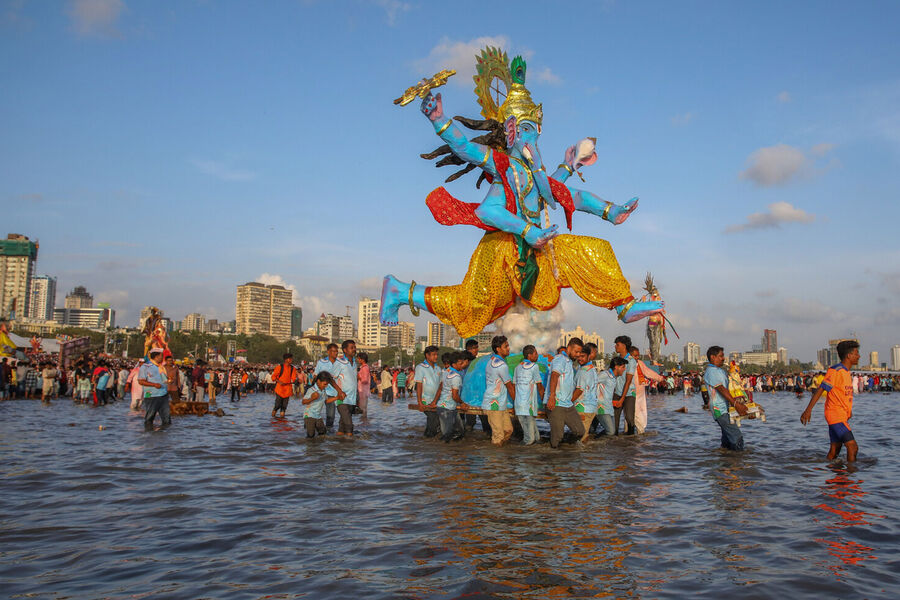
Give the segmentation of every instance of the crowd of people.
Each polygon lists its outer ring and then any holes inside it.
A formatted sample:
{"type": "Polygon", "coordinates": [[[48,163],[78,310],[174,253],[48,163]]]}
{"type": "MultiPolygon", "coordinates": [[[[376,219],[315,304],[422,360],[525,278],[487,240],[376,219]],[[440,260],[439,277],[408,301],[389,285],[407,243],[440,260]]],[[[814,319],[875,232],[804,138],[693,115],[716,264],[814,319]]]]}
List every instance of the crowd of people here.
{"type": "MultiPolygon", "coordinates": [[[[512,351],[505,336],[494,337],[475,396],[462,399],[463,383],[474,374],[467,368],[480,354],[477,340],[469,339],[463,351],[440,354],[436,346],[425,347],[424,360],[414,368],[370,367],[367,353],[357,353],[354,340],[328,345],[326,356],[313,363],[293,365],[293,356],[285,354],[280,365],[208,365],[204,360],[178,365],[169,351],[154,347],[146,360],[128,360],[88,353],[66,366],[57,365],[53,355],[32,355],[31,360],[19,361],[3,358],[0,364],[0,398],[51,399],[70,396],[74,402],[102,406],[131,396],[131,409],[144,409],[146,426],[151,428],[158,414],[164,426],[170,423],[169,402],[208,402],[214,406],[221,394],[236,403],[250,393],[274,393],[273,417],[285,417],[291,397],[300,397],[307,437],[326,434],[339,416],[337,436],[354,436],[353,415],[367,416],[370,395],[387,404],[408,396],[425,415],[424,436],[454,442],[474,430],[480,416],[481,428],[498,447],[507,443],[515,436],[527,446],[541,441],[537,418],[546,418],[550,425],[549,442],[554,449],[566,439],[580,444],[600,435],[639,435],[647,428],[647,394],[699,394],[722,429],[722,446],[734,450],[743,449],[743,438],[728,416],[732,406],[739,412],[754,393],[792,391],[799,397],[809,391],[815,400],[834,389],[829,379],[834,367],[825,372],[737,376],[724,368],[724,349],[710,346],[706,372],[664,372],[643,359],[627,335],[615,338],[615,356],[598,366],[597,345],[574,338],[546,360],[547,379],[541,376],[540,358],[534,346],[522,347],[522,359],[511,375],[506,359],[512,351]]],[[[847,366],[843,394],[851,396],[856,393],[900,390],[900,377],[875,373],[851,373],[847,366]]],[[[844,430],[836,436],[843,443],[847,442],[844,430]]]]}

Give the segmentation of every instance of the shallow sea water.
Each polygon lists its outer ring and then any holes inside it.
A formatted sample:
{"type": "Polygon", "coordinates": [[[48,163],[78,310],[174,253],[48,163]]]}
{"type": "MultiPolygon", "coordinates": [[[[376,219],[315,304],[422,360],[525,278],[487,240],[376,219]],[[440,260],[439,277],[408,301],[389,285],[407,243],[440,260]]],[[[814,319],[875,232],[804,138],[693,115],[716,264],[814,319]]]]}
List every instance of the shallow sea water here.
{"type": "Polygon", "coordinates": [[[172,428],[144,433],[141,417],[123,402],[100,408],[19,400],[0,403],[0,594],[12,598],[508,598],[900,598],[899,464],[895,443],[900,395],[864,394],[857,397],[852,425],[861,449],[857,465],[825,462],[828,438],[820,402],[812,424],[803,428],[798,416],[808,400],[778,393],[757,395],[769,421],[743,423],[748,450],[740,455],[719,450],[719,430],[697,395],[687,399],[688,414],[673,412],[685,403],[682,396],[650,396],[647,435],[598,441],[585,446],[493,448],[480,430],[463,442],[447,444],[421,438],[424,417],[399,400],[395,405],[371,404],[368,422],[356,417],[357,437],[305,440],[298,399],[292,400],[286,420],[270,420],[271,397],[256,395],[235,404],[220,400],[229,417],[175,417],[172,428]]]}

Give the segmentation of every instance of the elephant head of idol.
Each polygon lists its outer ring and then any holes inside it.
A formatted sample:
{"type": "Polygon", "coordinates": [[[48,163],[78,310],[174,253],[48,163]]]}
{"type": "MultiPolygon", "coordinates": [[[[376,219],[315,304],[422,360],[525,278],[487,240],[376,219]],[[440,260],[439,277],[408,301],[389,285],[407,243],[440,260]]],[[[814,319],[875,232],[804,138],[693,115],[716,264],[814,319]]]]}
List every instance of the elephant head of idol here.
{"type": "Polygon", "coordinates": [[[542,106],[533,102],[525,84],[526,63],[521,57],[515,57],[510,66],[510,73],[512,81],[505,100],[499,109],[503,124],[507,149],[510,155],[524,161],[532,171],[541,196],[549,200],[553,198],[546,172],[543,168],[542,158],[538,146],[538,140],[541,134],[542,106]]]}

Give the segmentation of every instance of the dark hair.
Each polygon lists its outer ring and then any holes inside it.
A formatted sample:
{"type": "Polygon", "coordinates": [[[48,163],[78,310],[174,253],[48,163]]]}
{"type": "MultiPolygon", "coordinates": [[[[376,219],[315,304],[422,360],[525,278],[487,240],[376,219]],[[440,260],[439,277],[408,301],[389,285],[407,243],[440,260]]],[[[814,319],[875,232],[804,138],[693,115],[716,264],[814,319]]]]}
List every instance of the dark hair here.
{"type": "Polygon", "coordinates": [[[336,343],[332,342],[327,345],[326,350],[331,350],[332,348],[337,349],[338,349],[338,345],[336,343]]]}
{"type": "MultiPolygon", "coordinates": [[[[488,132],[482,135],[472,138],[471,142],[481,144],[500,151],[506,151],[506,138],[504,124],[494,119],[479,120],[456,116],[455,120],[471,130],[488,132]]],[[[430,160],[445,156],[435,163],[436,168],[448,165],[464,166],[460,170],[447,177],[446,182],[450,182],[475,169],[476,165],[472,163],[467,164],[464,160],[456,156],[451,150],[449,144],[444,144],[431,152],[419,155],[424,159],[430,160]]],[[[480,188],[481,182],[486,179],[485,171],[481,171],[475,187],[480,188]]]]}
{"type": "Polygon", "coordinates": [[[638,352],[639,355],[640,353],[640,351],[638,347],[636,346],[631,346],[627,349],[629,353],[638,352]]]}
{"type": "Polygon", "coordinates": [[[860,347],[860,345],[857,341],[853,340],[845,340],[838,343],[836,348],[838,353],[839,358],[842,362],[844,359],[852,350],[860,347]]]}
{"type": "Polygon", "coordinates": [[[584,342],[578,337],[572,337],[568,342],[566,347],[575,345],[581,347],[583,350],[584,346],[584,342]]]}
{"type": "Polygon", "coordinates": [[[438,346],[432,345],[428,346],[424,349],[424,354],[427,355],[431,353],[435,353],[440,351],[439,350],[438,346]]]}
{"type": "Polygon", "coordinates": [[[598,349],[598,345],[592,342],[589,342],[584,345],[584,348],[587,350],[589,354],[593,351],[597,351],[598,349]]]}
{"type": "Polygon", "coordinates": [[[349,339],[342,342],[341,349],[346,352],[347,347],[351,344],[355,345],[355,341],[351,339],[349,339]]]}
{"type": "Polygon", "coordinates": [[[335,382],[330,372],[325,371],[321,371],[315,376],[314,382],[324,381],[328,383],[329,385],[334,386],[335,382]]]}
{"type": "Polygon", "coordinates": [[[712,357],[724,351],[723,347],[715,345],[709,347],[706,353],[707,359],[710,363],[712,361],[712,357]]]}
{"type": "Polygon", "coordinates": [[[566,346],[559,346],[557,349],[557,354],[565,350],[566,350],[566,346]]]}
{"type": "Polygon", "coordinates": [[[477,340],[475,338],[471,338],[466,341],[465,346],[466,350],[470,349],[471,348],[477,348],[479,344],[477,340]]]}
{"type": "Polygon", "coordinates": [[[492,352],[496,352],[503,344],[507,342],[506,336],[499,335],[492,338],[491,345],[492,352]]]}
{"type": "Polygon", "coordinates": [[[459,361],[466,361],[470,360],[470,353],[463,351],[459,351],[452,354],[451,359],[451,364],[454,364],[459,361]]]}
{"type": "Polygon", "coordinates": [[[357,354],[357,358],[362,361],[366,363],[368,363],[368,358],[369,360],[368,354],[365,352],[361,352],[357,354]]]}
{"type": "Polygon", "coordinates": [[[293,357],[292,353],[288,352],[287,352],[283,354],[283,360],[286,360],[293,357]]]}
{"type": "Polygon", "coordinates": [[[616,356],[611,359],[609,364],[610,368],[614,368],[619,366],[623,366],[627,365],[627,360],[619,356],[616,356]]]}
{"type": "Polygon", "coordinates": [[[534,345],[529,344],[529,345],[524,346],[522,351],[523,357],[528,357],[531,353],[536,351],[536,349],[534,345]]]}
{"type": "Polygon", "coordinates": [[[632,346],[632,342],[630,337],[626,335],[620,335],[615,338],[614,343],[615,344],[621,343],[625,345],[626,349],[630,348],[632,346]]]}
{"type": "Polygon", "coordinates": [[[453,357],[455,353],[446,352],[441,355],[441,360],[444,365],[450,365],[452,362],[452,357],[453,357]]]}

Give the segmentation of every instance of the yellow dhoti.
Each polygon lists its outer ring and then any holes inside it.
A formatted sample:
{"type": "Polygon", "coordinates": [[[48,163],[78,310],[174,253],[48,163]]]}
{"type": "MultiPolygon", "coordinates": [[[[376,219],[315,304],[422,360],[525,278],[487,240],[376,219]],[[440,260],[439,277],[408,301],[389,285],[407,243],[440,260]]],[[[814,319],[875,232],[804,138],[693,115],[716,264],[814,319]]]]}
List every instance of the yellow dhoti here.
{"type": "MultiPolygon", "coordinates": [[[[425,300],[429,310],[444,322],[454,326],[461,337],[468,337],[477,334],[488,324],[505,313],[521,295],[521,287],[516,266],[518,250],[514,235],[499,231],[485,234],[472,255],[467,273],[460,285],[428,287],[425,292],[425,300]]],[[[563,234],[553,239],[553,251],[548,246],[536,251],[539,275],[531,298],[523,303],[538,310],[549,310],[559,302],[561,288],[570,287],[579,297],[598,307],[611,308],[632,300],[630,286],[623,276],[614,252],[607,241],[591,237],[563,234]],[[559,276],[554,277],[554,264],[559,276]]]]}

